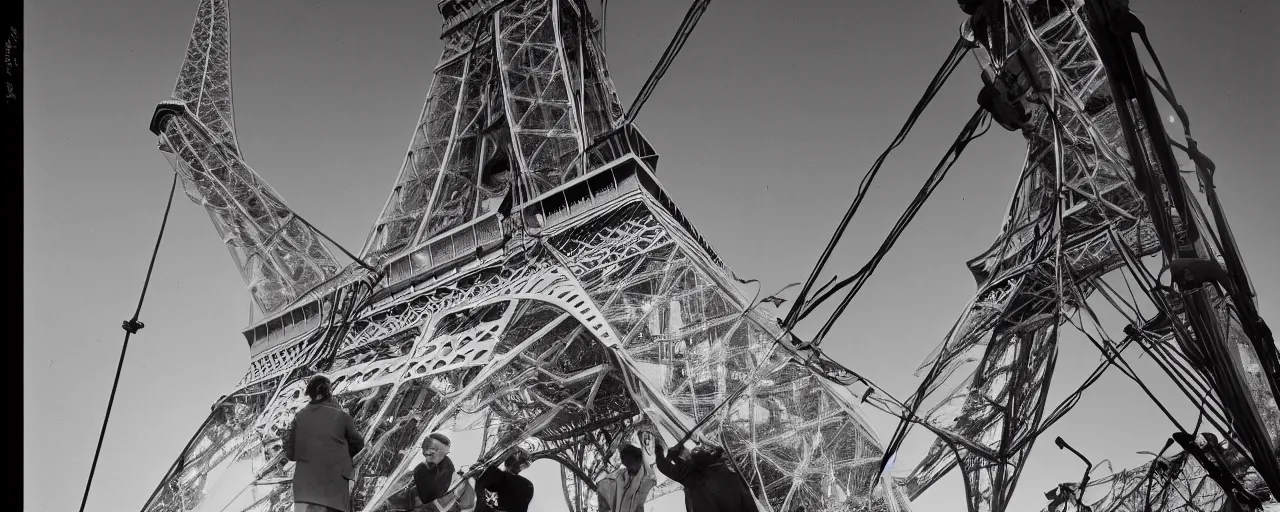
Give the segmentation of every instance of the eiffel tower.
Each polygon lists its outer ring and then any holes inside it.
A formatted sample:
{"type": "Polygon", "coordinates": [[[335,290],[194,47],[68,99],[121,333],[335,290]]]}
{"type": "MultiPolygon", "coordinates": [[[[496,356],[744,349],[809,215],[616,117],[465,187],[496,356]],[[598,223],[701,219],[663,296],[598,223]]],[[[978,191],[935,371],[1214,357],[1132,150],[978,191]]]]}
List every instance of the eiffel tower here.
{"type": "MultiPolygon", "coordinates": [[[[173,98],[158,105],[150,127],[191,199],[205,207],[265,318],[243,331],[252,359],[243,381],[217,403],[144,506],[144,511],[291,511],[291,464],[281,458],[280,433],[305,402],[302,390],[308,377],[321,372],[333,379],[336,398],[362,428],[369,445],[355,460],[354,511],[411,510],[412,469],[421,459],[419,444],[430,432],[442,429],[455,433],[453,460],[464,470],[484,467],[518,445],[559,463],[567,507],[576,512],[596,509],[592,482],[618,466],[615,451],[626,441],[647,448],[654,434],[671,444],[696,427],[700,439],[724,446],[763,510],[908,510],[907,498],[892,479],[877,478],[883,449],[860,412],[853,374],[791,337],[734,284],[736,278],[672,201],[655,175],[659,156],[621,109],[601,51],[599,26],[582,0],[442,0],[443,51],[395,187],[354,264],[340,265],[321,233],[287,207],[282,197],[243,160],[236,140],[231,92],[228,0],[202,0],[173,98]]],[[[651,499],[679,489],[661,477],[651,499]]]]}

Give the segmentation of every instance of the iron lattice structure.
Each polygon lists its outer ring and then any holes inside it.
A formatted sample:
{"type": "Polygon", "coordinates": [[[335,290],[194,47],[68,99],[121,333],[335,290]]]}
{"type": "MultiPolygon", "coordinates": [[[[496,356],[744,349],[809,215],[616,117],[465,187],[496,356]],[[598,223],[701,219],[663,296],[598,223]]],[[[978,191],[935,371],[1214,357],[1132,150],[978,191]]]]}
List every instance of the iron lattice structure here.
{"type": "MultiPolygon", "coordinates": [[[[1167,456],[1156,454],[1151,462],[1136,468],[1114,472],[1086,485],[1083,491],[1076,484],[1064,484],[1045,495],[1051,502],[1041,512],[1159,512],[1182,511],[1221,511],[1240,510],[1229,505],[1227,496],[1197,459],[1186,451],[1167,456]]],[[[1256,472],[1249,474],[1250,464],[1236,451],[1227,461],[1227,469],[1256,488],[1259,484],[1256,472]]],[[[1229,445],[1213,440],[1207,440],[1222,450],[1229,451],[1229,445]]]]}
{"type": "MultiPolygon", "coordinates": [[[[1048,494],[1050,511],[1202,510],[1226,508],[1242,492],[1265,493],[1279,447],[1275,351],[1250,299],[1247,279],[1211,193],[1214,226],[1191,197],[1142,91],[1132,80],[1140,66],[1115,33],[1128,11],[1111,1],[960,2],[974,16],[964,29],[989,85],[1026,118],[995,117],[1027,139],[1027,157],[1002,228],[991,249],[969,262],[979,290],[929,362],[923,383],[908,404],[869,393],[875,387],[782,330],[734,287],[732,275],[666,195],[654,174],[658,156],[623,113],[604,63],[596,24],[579,0],[441,1],[445,47],[402,169],[356,265],[339,266],[314,230],[243,162],[235,139],[231,95],[227,1],[203,0],[173,100],[160,104],[150,126],[193,199],[207,207],[266,319],[246,331],[252,363],[238,389],[220,401],[149,501],[145,510],[288,510],[290,466],[279,458],[278,434],[302,403],[301,383],[318,371],[332,376],[339,399],[364,428],[371,445],[357,460],[356,509],[398,511],[413,506],[407,492],[420,441],[435,428],[474,434],[478,442],[462,466],[479,468],[518,444],[561,464],[565,499],[573,511],[593,508],[591,483],[616,463],[608,457],[621,443],[655,433],[672,441],[699,422],[704,439],[725,445],[764,508],[775,510],[899,510],[953,468],[962,469],[970,511],[1005,511],[1037,436],[1072,407],[1069,401],[1044,416],[1062,327],[1092,313],[1089,298],[1117,299],[1104,278],[1125,269],[1161,312],[1154,318],[1131,317],[1124,342],[1097,344],[1111,358],[1135,342],[1152,355],[1227,439],[1214,449],[1229,455],[1207,465],[1203,447],[1098,479],[1080,490],[1067,484],[1048,494]],[[884,451],[856,407],[858,394],[866,404],[927,426],[939,439],[902,485],[876,476],[884,451]],[[1159,253],[1173,260],[1221,263],[1235,282],[1162,282],[1142,269],[1141,258],[1159,253]],[[920,416],[923,401],[953,381],[959,382],[920,416]]],[[[1201,185],[1212,189],[1212,175],[1196,160],[1201,185]]],[[[888,449],[895,450],[907,430],[899,429],[888,449]]],[[[651,497],[675,490],[665,481],[651,497]]]]}
{"type": "MultiPolygon", "coordinates": [[[[877,479],[883,449],[865,420],[839,366],[797,346],[733,284],[733,276],[675,206],[653,174],[658,157],[638,130],[624,122],[587,7],[576,0],[442,1],[444,50],[402,170],[363,251],[360,265],[337,266],[315,230],[300,220],[238,156],[231,115],[227,0],[203,0],[174,99],[159,106],[151,126],[193,197],[208,208],[267,318],[245,331],[253,358],[239,387],[219,401],[144,507],[145,512],[201,510],[291,511],[290,464],[281,459],[278,437],[304,401],[304,380],[321,371],[333,378],[335,395],[363,429],[369,445],[356,459],[355,510],[384,511],[411,509],[411,472],[426,434],[441,428],[479,440],[466,457],[455,447],[454,460],[466,470],[492,463],[517,444],[561,464],[566,502],[574,512],[595,509],[591,483],[618,464],[611,456],[623,441],[659,434],[671,443],[703,419],[702,438],[725,446],[766,510],[908,510],[906,497],[891,479],[877,479]]],[[[672,482],[662,482],[651,498],[675,490],[672,482]]]]}
{"type": "Polygon", "coordinates": [[[266,314],[275,313],[310,290],[338,274],[341,268],[315,231],[286,206],[281,196],[243,161],[235,135],[231,86],[229,17],[226,2],[204,2],[200,6],[184,62],[171,101],[161,103],[152,119],[151,130],[158,135],[160,149],[180,176],[189,197],[206,208],[219,234],[230,251],[257,306],[266,314]]]}
{"type": "MultiPolygon", "coordinates": [[[[1197,241],[1186,232],[1212,233],[1209,220],[1194,202],[1171,220],[1152,209],[1152,197],[1174,197],[1191,190],[1181,177],[1145,190],[1135,160],[1159,171],[1158,144],[1168,148],[1162,128],[1145,125],[1137,114],[1138,99],[1113,93],[1118,77],[1110,76],[1099,47],[1098,30],[1119,31],[1113,26],[1090,27],[1091,15],[1127,16],[1128,10],[1104,1],[1043,0],[1039,1],[959,2],[969,10],[982,3],[964,29],[985,72],[984,80],[1027,114],[1020,126],[1006,126],[1021,131],[1027,142],[1027,156],[1000,233],[990,249],[968,263],[979,289],[946,338],[921,368],[927,371],[915,397],[922,401],[952,383],[921,419],[941,436],[903,483],[913,498],[958,466],[964,475],[968,511],[1005,511],[1027,457],[1039,434],[1071,408],[1069,404],[1046,418],[1043,411],[1057,356],[1059,330],[1074,316],[1094,317],[1086,302],[1096,292],[1108,292],[1103,277],[1122,268],[1143,281],[1162,314],[1153,319],[1130,318],[1125,345],[1137,341],[1166,367],[1186,369],[1178,384],[1223,424],[1236,446],[1247,446],[1259,464],[1272,464],[1280,449],[1280,414],[1258,354],[1238,315],[1240,304],[1213,286],[1157,286],[1138,260],[1179,244],[1182,256],[1227,261],[1206,236],[1197,241]],[[1234,406],[1224,407],[1224,397],[1234,397],[1234,406]],[[1126,137],[1139,132],[1146,140],[1126,137]]],[[[1134,510],[1129,485],[1141,469],[1104,480],[1119,486],[1091,510],[1134,510]]],[[[1152,496],[1167,496],[1171,488],[1196,478],[1196,464],[1175,463],[1174,476],[1157,482],[1152,496]]],[[[1213,481],[1200,478],[1194,491],[1222,504],[1225,493],[1213,481]]],[[[1190,497],[1149,510],[1200,510],[1190,497]]],[[[1107,357],[1124,348],[1105,339],[1099,346],[1107,357]]]]}

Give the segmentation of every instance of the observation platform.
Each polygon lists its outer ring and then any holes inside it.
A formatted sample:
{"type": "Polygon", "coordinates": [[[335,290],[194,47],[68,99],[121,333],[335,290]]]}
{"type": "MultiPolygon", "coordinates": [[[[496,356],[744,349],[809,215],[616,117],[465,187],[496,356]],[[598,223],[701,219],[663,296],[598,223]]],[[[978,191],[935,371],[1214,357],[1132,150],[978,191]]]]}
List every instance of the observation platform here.
{"type": "MultiPolygon", "coordinates": [[[[477,16],[490,12],[513,0],[440,0],[437,5],[438,10],[444,19],[441,35],[442,39],[458,28],[477,16]]],[[[590,30],[596,30],[599,22],[592,18],[588,18],[590,30]]],[[[572,0],[564,0],[576,3],[577,8],[583,10],[587,9],[585,3],[572,0]]]]}
{"type": "MultiPolygon", "coordinates": [[[[692,240],[697,242],[715,264],[723,266],[722,260],[686,217],[680,212],[655,175],[658,155],[635,126],[627,125],[613,131],[591,146],[572,166],[581,166],[588,171],[550,191],[514,206],[511,215],[528,232],[544,232],[578,219],[586,218],[642,195],[647,196],[680,224],[692,240]]],[[[386,275],[373,295],[376,301],[399,294],[410,288],[434,287],[451,278],[466,267],[504,249],[513,235],[510,226],[498,212],[483,215],[390,256],[381,266],[386,275]]],[[[294,304],[246,329],[243,334],[255,356],[296,338],[310,334],[321,328],[332,308],[325,294],[313,293],[294,304]]],[[[331,290],[355,284],[352,272],[344,272],[317,288],[331,290]]]]}

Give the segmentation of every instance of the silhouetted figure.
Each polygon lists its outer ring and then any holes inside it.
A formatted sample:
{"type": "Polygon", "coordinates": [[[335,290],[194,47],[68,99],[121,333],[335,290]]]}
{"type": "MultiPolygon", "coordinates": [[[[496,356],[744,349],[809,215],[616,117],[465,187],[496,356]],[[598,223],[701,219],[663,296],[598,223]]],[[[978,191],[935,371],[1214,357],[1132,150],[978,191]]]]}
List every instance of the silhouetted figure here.
{"type": "Polygon", "coordinates": [[[652,468],[644,462],[643,450],[635,446],[628,444],[622,447],[619,452],[622,467],[606,476],[597,484],[599,509],[603,512],[643,512],[643,506],[651,489],[657,484],[652,468]]]}
{"type": "Polygon", "coordinates": [[[690,452],[681,446],[670,448],[664,457],[660,439],[655,439],[655,450],[657,467],[660,472],[684,487],[686,512],[759,512],[749,488],[739,475],[724,459],[724,450],[718,446],[704,444],[690,452]]]}
{"type": "Polygon", "coordinates": [[[528,468],[531,462],[529,452],[518,447],[503,463],[501,469],[496,466],[489,467],[478,477],[475,487],[477,502],[475,512],[528,512],[528,508],[534,494],[534,485],[528,480],[518,474],[528,468]],[[491,504],[486,493],[492,493],[497,504],[491,504]]]}
{"type": "Polygon", "coordinates": [[[363,449],[365,443],[358,431],[352,417],[333,400],[329,378],[315,375],[308,383],[305,391],[311,402],[296,414],[290,428],[283,436],[283,449],[286,459],[296,462],[292,485],[296,512],[350,512],[350,482],[353,478],[353,457],[363,449]]]}

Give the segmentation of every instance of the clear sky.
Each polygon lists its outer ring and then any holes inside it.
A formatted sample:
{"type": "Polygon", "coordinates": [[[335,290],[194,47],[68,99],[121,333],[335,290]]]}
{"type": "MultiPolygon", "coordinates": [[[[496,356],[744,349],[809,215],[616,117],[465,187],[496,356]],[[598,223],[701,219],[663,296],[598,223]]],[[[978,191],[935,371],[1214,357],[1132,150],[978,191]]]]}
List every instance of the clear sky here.
{"type": "MultiPolygon", "coordinates": [[[[24,511],[74,511],[84,485],[123,337],[119,324],[133,313],[172,174],[146,127],[155,103],[169,98],[197,7],[195,0],[44,1],[26,2],[23,351],[24,511]]],[[[657,174],[681,208],[740,277],[761,279],[767,293],[805,278],[868,167],[890,140],[954,42],[964,16],[952,1],[725,0],[714,3],[638,119],[639,125],[663,157],[657,174]]],[[[433,1],[274,0],[232,3],[236,124],[245,158],[298,212],[352,250],[358,250],[394,182],[439,54],[440,20],[433,1]]],[[[231,390],[248,366],[248,349],[239,331],[248,324],[249,294],[203,210],[178,194],[141,319],[148,326],[132,339],[88,511],[138,510],[219,396],[231,390]]],[[[1133,0],[1189,113],[1202,148],[1217,164],[1219,189],[1259,294],[1263,316],[1280,325],[1280,212],[1276,164],[1280,48],[1272,36],[1280,21],[1280,4],[1269,0],[1133,0]]],[[[913,370],[946,333],[975,289],[963,262],[984,250],[995,236],[1024,156],[1022,138],[996,128],[969,149],[850,308],[824,346],[832,356],[903,397],[917,386],[913,370]]],[[[1079,480],[1080,463],[1048,441],[1059,434],[1094,460],[1108,459],[1119,468],[1143,463],[1139,450],[1157,450],[1173,428],[1129,380],[1110,373],[1037,446],[1012,510],[1039,510],[1054,484],[1079,480]]],[[[847,276],[869,257],[973,110],[980,83],[972,60],[962,66],[884,170],[830,267],[847,276]]],[[[624,105],[633,98],[689,5],[685,0],[612,1],[607,56],[624,105]]],[[[1051,405],[1077,385],[1098,360],[1096,349],[1077,338],[1065,338],[1051,405]]],[[[1194,421],[1188,401],[1137,352],[1129,358],[1180,417],[1194,421]]],[[[953,473],[915,503],[918,511],[961,510],[959,474],[953,473]]],[[[908,440],[898,469],[908,469],[932,440],[920,432],[908,440]]],[[[539,486],[540,511],[561,510],[558,488],[539,486]]],[[[868,412],[883,437],[892,432],[896,419],[868,412]]],[[[1110,316],[1109,330],[1117,334],[1123,325],[1110,316]]]]}

